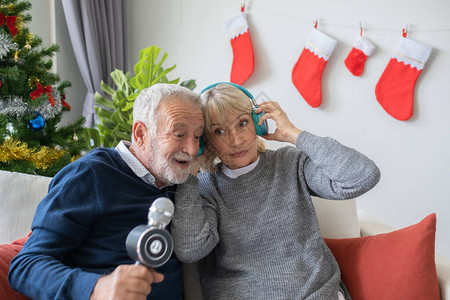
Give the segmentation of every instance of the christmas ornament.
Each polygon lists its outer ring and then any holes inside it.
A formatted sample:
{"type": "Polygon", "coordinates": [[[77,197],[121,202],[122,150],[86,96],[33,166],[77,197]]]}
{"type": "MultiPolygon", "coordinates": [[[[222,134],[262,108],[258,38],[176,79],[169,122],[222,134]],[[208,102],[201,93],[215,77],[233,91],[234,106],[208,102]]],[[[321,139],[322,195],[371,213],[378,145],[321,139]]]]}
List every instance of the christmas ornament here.
{"type": "Polygon", "coordinates": [[[377,100],[387,113],[396,119],[404,121],[409,119],[413,113],[413,98],[415,84],[425,65],[432,51],[432,47],[426,45],[416,41],[406,38],[407,30],[404,28],[402,37],[388,64],[376,85],[375,92],[377,100]]]}
{"type": "Polygon", "coordinates": [[[61,102],[62,106],[63,106],[69,109],[70,111],[71,107],[65,100],[65,95],[64,93],[61,97],[61,102]]]}
{"type": "Polygon", "coordinates": [[[42,130],[45,126],[45,120],[42,116],[37,113],[35,113],[35,118],[32,119],[28,121],[28,127],[33,131],[38,131],[42,130]]]}
{"type": "Polygon", "coordinates": [[[30,93],[30,97],[34,100],[41,96],[41,95],[45,93],[48,97],[48,99],[52,106],[54,106],[56,102],[52,94],[53,91],[52,86],[45,86],[37,82],[36,85],[37,85],[37,89],[34,91],[30,93]]]}
{"type": "Polygon", "coordinates": [[[28,148],[28,146],[25,142],[25,144],[18,141],[14,141],[10,138],[9,138],[4,141],[4,142],[0,147],[0,161],[2,162],[6,162],[10,160],[21,160],[25,157],[30,157],[33,150],[28,148]]]}
{"type": "Polygon", "coordinates": [[[4,98],[5,99],[0,98],[0,114],[2,114],[17,117],[21,117],[30,112],[29,110],[28,112],[28,105],[22,101],[22,98],[18,96],[11,96],[4,98]]]}
{"type": "Polygon", "coordinates": [[[15,28],[16,16],[6,16],[2,13],[0,11],[0,26],[4,26],[2,25],[6,23],[7,27],[12,35],[13,36],[15,36],[17,33],[18,32],[16,26],[15,28]]]}
{"type": "Polygon", "coordinates": [[[5,6],[0,7],[3,8],[7,8],[9,13],[13,13],[14,12],[14,8],[15,8],[13,4],[11,3],[9,3],[7,7],[5,6]]]}
{"type": "Polygon", "coordinates": [[[31,32],[29,32],[27,35],[27,44],[31,44],[32,40],[33,42],[34,34],[31,32]]]}
{"type": "Polygon", "coordinates": [[[76,155],[72,156],[72,157],[70,162],[74,162],[75,161],[82,156],[80,155],[76,155]]]}
{"type": "Polygon", "coordinates": [[[322,102],[321,80],[324,69],[337,43],[337,41],[317,29],[317,21],[301,54],[292,71],[292,79],[293,83],[301,95],[308,104],[314,108],[320,106],[322,102]]]}
{"type": "Polygon", "coordinates": [[[254,67],[254,60],[253,49],[249,33],[249,29],[245,12],[245,3],[241,7],[241,12],[237,15],[226,22],[227,33],[229,33],[230,41],[233,53],[233,60],[231,69],[230,82],[241,85],[249,78],[253,71],[254,67]]]}
{"type": "Polygon", "coordinates": [[[11,51],[16,51],[18,50],[18,46],[17,43],[13,43],[8,36],[4,34],[0,34],[0,59],[2,59],[11,51]]]}
{"type": "Polygon", "coordinates": [[[41,81],[36,77],[34,76],[30,77],[28,80],[28,86],[29,84],[30,88],[34,88],[32,87],[34,86],[39,82],[41,81]]]}
{"type": "Polygon", "coordinates": [[[51,119],[61,112],[63,106],[62,103],[61,97],[58,91],[54,89],[53,96],[55,100],[55,105],[53,106],[48,102],[43,103],[36,107],[31,105],[18,96],[8,96],[0,98],[0,114],[8,115],[15,117],[19,119],[24,117],[27,113],[28,114],[36,112],[40,114],[44,119],[51,119]]]}
{"type": "Polygon", "coordinates": [[[35,148],[28,148],[27,144],[20,141],[9,138],[0,146],[0,162],[6,162],[14,160],[17,161],[28,161],[35,165],[37,169],[45,170],[64,155],[67,151],[61,150],[52,149],[46,146],[41,147],[41,149],[37,153],[35,148]]]}
{"type": "MultiPolygon", "coordinates": [[[[55,89],[53,92],[53,99],[55,99],[54,105],[50,102],[48,102],[42,103],[39,107],[35,108],[34,109],[36,111],[43,117],[46,119],[49,119],[54,117],[62,111],[61,98],[60,94],[55,89]]],[[[33,109],[32,107],[30,108],[33,109]]]]}
{"type": "Polygon", "coordinates": [[[350,72],[355,76],[359,76],[363,73],[366,60],[375,50],[375,45],[369,40],[362,35],[363,31],[362,25],[361,27],[360,36],[359,36],[352,49],[345,60],[345,65],[350,72]]]}

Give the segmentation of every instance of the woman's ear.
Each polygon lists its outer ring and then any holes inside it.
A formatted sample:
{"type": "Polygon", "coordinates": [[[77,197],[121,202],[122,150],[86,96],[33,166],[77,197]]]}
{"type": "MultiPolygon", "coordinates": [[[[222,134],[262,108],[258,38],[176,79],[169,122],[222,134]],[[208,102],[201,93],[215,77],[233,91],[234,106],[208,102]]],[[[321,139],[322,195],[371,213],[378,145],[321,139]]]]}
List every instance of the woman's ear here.
{"type": "Polygon", "coordinates": [[[140,122],[142,121],[138,121],[133,124],[133,129],[132,133],[135,141],[139,148],[142,148],[145,144],[147,133],[147,128],[144,123],[140,122]]]}

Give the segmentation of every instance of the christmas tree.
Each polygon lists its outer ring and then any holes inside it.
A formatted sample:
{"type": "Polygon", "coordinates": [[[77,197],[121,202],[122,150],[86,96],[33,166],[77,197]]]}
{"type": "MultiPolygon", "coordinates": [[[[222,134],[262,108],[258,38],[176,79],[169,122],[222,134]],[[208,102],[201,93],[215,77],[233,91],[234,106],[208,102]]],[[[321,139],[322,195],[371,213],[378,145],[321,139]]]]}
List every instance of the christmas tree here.
{"type": "Polygon", "coordinates": [[[31,33],[25,24],[31,21],[31,16],[27,13],[31,8],[31,4],[26,1],[12,0],[8,1],[0,0],[0,169],[5,170],[47,176],[53,176],[63,167],[78,158],[87,145],[83,137],[83,129],[84,117],[71,124],[60,126],[61,116],[71,108],[65,100],[64,90],[72,85],[69,81],[61,81],[59,75],[51,72],[52,63],[52,57],[60,48],[55,44],[48,47],[41,47],[42,39],[31,33]]]}

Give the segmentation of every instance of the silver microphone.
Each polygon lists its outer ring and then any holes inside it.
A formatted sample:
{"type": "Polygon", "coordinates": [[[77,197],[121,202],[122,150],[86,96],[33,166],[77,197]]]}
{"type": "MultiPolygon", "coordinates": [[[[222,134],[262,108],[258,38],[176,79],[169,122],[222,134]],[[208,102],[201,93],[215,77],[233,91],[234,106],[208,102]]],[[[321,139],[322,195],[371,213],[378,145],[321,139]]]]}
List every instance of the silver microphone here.
{"type": "Polygon", "coordinates": [[[157,227],[161,228],[165,228],[170,222],[173,216],[174,210],[174,206],[172,201],[168,198],[164,197],[160,197],[154,201],[149,209],[148,218],[148,225],[157,227]]]}
{"type": "Polygon", "coordinates": [[[148,216],[148,224],[135,227],[128,235],[126,241],[126,249],[129,256],[138,263],[154,268],[161,266],[169,260],[173,250],[173,240],[171,235],[165,228],[171,221],[174,211],[174,206],[171,200],[164,197],[162,197],[155,200],[149,209],[148,216]]]}

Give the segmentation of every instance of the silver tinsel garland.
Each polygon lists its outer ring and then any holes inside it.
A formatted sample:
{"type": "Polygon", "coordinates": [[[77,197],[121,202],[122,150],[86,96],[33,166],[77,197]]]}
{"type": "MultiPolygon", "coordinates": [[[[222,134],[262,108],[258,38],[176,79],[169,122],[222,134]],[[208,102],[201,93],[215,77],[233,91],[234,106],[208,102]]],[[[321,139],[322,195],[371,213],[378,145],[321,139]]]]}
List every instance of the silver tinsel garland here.
{"type": "Polygon", "coordinates": [[[2,58],[7,55],[11,50],[16,51],[18,50],[18,46],[17,43],[13,43],[9,37],[5,34],[0,34],[0,59],[4,59],[2,58]]]}
{"type": "Polygon", "coordinates": [[[56,103],[53,107],[50,102],[46,101],[39,106],[38,107],[34,107],[27,103],[23,101],[23,98],[19,96],[5,96],[0,98],[0,114],[12,116],[18,118],[23,118],[27,114],[33,113],[37,113],[41,115],[44,119],[50,119],[54,117],[62,111],[61,96],[59,92],[54,88],[52,93],[56,103]]]}

